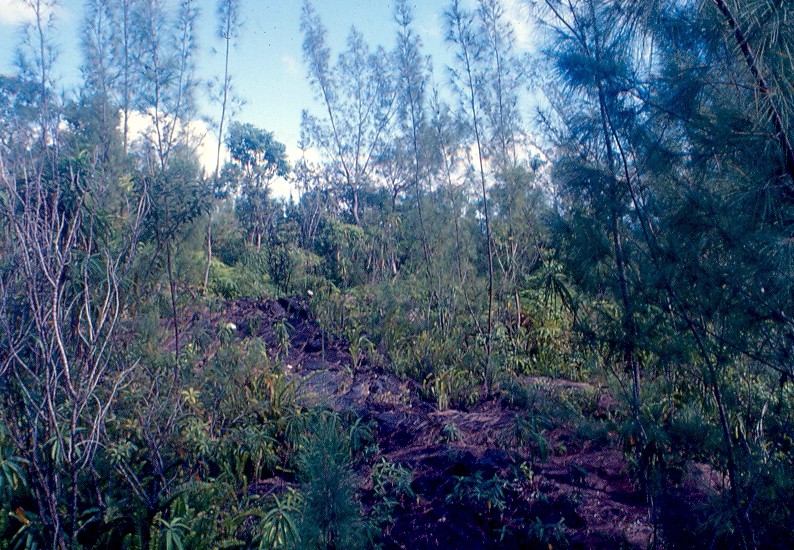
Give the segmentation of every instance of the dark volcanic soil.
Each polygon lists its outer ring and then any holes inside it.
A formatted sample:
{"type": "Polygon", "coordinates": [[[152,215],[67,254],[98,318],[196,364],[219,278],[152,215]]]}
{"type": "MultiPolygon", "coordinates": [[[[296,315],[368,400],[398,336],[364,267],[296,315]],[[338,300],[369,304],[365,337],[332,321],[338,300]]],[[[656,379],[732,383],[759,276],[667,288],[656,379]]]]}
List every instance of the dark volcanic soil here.
{"type": "MultiPolygon", "coordinates": [[[[526,408],[510,407],[501,399],[488,400],[469,410],[440,410],[421,398],[422,388],[413,381],[404,380],[371,365],[366,359],[354,370],[348,342],[325,334],[300,298],[268,301],[241,300],[229,303],[221,313],[193,317],[196,323],[209,323],[216,328],[229,321],[237,325],[237,337],[258,336],[275,350],[277,343],[273,323],[285,318],[291,327],[290,351],[284,363],[285,371],[298,383],[300,398],[308,404],[324,406],[341,412],[350,410],[373,424],[379,450],[370,465],[384,459],[412,470],[414,498],[401,499],[393,513],[394,521],[385,531],[385,548],[448,548],[453,549],[504,548],[647,548],[654,534],[647,507],[627,472],[626,459],[610,433],[594,442],[577,435],[564,419],[534,430],[534,437],[522,437],[520,426],[527,418],[526,408]]],[[[593,416],[603,414],[613,403],[604,390],[587,385],[540,378],[527,378],[521,381],[537,399],[553,400],[562,392],[595,394],[593,416]]],[[[360,468],[363,505],[372,504],[372,489],[367,465],[360,468]]],[[[281,480],[261,480],[263,485],[280,485],[281,480]]]]}

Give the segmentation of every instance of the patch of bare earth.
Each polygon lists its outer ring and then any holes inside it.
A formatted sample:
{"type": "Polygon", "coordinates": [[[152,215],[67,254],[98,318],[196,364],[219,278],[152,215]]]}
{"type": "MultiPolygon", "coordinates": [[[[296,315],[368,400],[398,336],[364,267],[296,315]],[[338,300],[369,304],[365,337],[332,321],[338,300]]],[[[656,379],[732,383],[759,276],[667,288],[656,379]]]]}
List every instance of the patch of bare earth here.
{"type": "MultiPolygon", "coordinates": [[[[623,453],[611,443],[596,444],[573,437],[572,428],[562,423],[542,432],[547,452],[539,452],[537,444],[515,436],[515,425],[522,412],[496,399],[486,401],[469,410],[440,410],[421,398],[421,386],[370,365],[366,358],[354,369],[348,343],[323,331],[300,298],[274,301],[239,300],[201,321],[218,327],[230,321],[237,326],[239,337],[258,336],[275,352],[279,344],[273,328],[282,318],[291,326],[289,352],[284,359],[284,370],[297,384],[299,397],[306,404],[341,411],[352,411],[375,426],[378,450],[369,465],[384,459],[412,470],[415,497],[401,500],[393,513],[393,522],[384,530],[384,548],[544,548],[647,548],[653,536],[648,507],[630,478],[623,453]],[[477,491],[501,486],[490,500],[477,491]]],[[[584,384],[536,377],[521,382],[533,386],[540,398],[559,390],[597,394],[595,414],[615,406],[605,389],[584,384]]],[[[368,465],[359,470],[364,506],[374,503],[368,465]]],[[[260,480],[263,490],[272,491],[283,482],[276,480],[260,480]]]]}

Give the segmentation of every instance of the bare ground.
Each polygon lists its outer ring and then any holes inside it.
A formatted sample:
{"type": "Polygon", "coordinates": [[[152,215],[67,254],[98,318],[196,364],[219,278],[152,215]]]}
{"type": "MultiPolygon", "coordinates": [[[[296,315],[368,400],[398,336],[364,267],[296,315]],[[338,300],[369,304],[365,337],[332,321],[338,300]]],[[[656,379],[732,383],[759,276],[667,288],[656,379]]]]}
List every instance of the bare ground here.
{"type": "MultiPolygon", "coordinates": [[[[369,465],[383,459],[412,470],[414,498],[402,498],[393,512],[393,521],[384,528],[384,548],[544,548],[648,548],[654,535],[648,507],[628,472],[628,463],[613,433],[592,442],[576,434],[576,428],[563,418],[534,431],[534,437],[522,437],[519,425],[527,416],[526,410],[509,406],[500,398],[489,399],[468,410],[441,410],[422,398],[422,386],[370,365],[366,358],[354,369],[347,341],[328,335],[310,315],[306,303],[297,298],[266,301],[242,300],[228,303],[220,313],[195,315],[190,324],[218,328],[230,322],[237,326],[236,337],[260,336],[275,353],[278,343],[273,327],[282,318],[290,324],[290,349],[283,362],[285,371],[297,384],[300,399],[306,404],[326,407],[340,412],[351,411],[374,426],[378,452],[358,469],[364,506],[373,504],[369,465]],[[486,486],[503,488],[496,498],[489,499],[474,493],[477,480],[486,486]]],[[[606,389],[580,383],[529,376],[520,380],[536,399],[554,401],[561,393],[586,395],[592,404],[591,418],[603,417],[616,404],[606,389]]],[[[692,472],[698,487],[717,484],[709,472],[692,472]]],[[[272,489],[286,485],[282,479],[261,480],[253,486],[272,489]]]]}

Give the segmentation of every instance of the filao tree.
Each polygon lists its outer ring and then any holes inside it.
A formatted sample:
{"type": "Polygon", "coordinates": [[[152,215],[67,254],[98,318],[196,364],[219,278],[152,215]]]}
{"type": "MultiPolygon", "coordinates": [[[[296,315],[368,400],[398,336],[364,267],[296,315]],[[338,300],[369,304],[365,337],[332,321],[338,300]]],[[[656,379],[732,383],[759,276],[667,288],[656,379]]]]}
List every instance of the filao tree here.
{"type": "Polygon", "coordinates": [[[341,187],[339,194],[348,205],[353,222],[361,225],[361,191],[371,185],[375,159],[384,141],[386,132],[395,110],[395,94],[389,57],[381,46],[372,52],[360,32],[353,28],[348,35],[346,50],[340,54],[336,63],[332,64],[331,52],[326,39],[327,31],[312,4],[307,1],[303,4],[301,24],[304,58],[308,68],[309,81],[322,104],[325,111],[321,117],[304,112],[302,124],[304,134],[312,145],[320,149],[339,175],[341,187]]]}
{"type": "MultiPolygon", "coordinates": [[[[224,42],[224,68],[222,77],[212,84],[213,98],[219,106],[220,112],[218,120],[217,135],[216,161],[214,173],[214,190],[216,195],[224,195],[225,191],[220,183],[221,155],[225,128],[228,116],[234,113],[229,109],[235,102],[234,91],[230,69],[231,50],[240,34],[242,25],[240,18],[241,0],[219,0],[216,9],[217,24],[216,29],[216,36],[224,42]]],[[[213,206],[209,211],[206,240],[207,259],[204,275],[203,288],[206,294],[212,260],[212,240],[213,206]]]]}

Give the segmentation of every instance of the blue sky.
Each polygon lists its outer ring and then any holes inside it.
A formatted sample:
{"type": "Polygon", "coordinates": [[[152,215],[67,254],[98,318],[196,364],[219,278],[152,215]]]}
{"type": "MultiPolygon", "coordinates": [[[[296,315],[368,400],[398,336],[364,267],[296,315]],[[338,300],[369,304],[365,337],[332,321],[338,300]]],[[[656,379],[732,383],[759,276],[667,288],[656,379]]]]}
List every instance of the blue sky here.
{"type": "MultiPolygon", "coordinates": [[[[301,110],[305,108],[316,108],[312,91],[307,82],[301,47],[302,39],[299,27],[302,0],[242,0],[243,30],[237,46],[232,55],[231,67],[237,94],[247,102],[236,118],[274,132],[276,138],[285,143],[293,158],[297,151],[301,110]]],[[[385,0],[315,0],[314,4],[329,32],[329,42],[335,54],[343,49],[350,26],[354,25],[362,32],[371,46],[381,44],[388,48],[394,44],[395,28],[392,16],[393,2],[385,0]]],[[[84,0],[62,0],[56,13],[57,41],[60,52],[57,74],[61,85],[68,91],[79,82],[79,66],[81,61],[79,32],[83,11],[84,0]]],[[[422,0],[414,2],[415,27],[422,37],[426,53],[433,57],[436,79],[444,81],[450,54],[443,40],[443,12],[449,0],[422,0]]],[[[222,54],[212,49],[222,49],[222,43],[214,36],[216,0],[200,0],[201,15],[198,22],[199,48],[198,70],[204,78],[222,74],[222,54]]],[[[29,11],[22,0],[0,0],[0,73],[14,73],[13,51],[20,38],[18,28],[29,11]]],[[[519,39],[526,39],[525,18],[518,7],[522,0],[506,0],[505,7],[514,17],[519,39]]],[[[204,114],[215,115],[207,106],[204,114]]],[[[167,5],[174,5],[176,0],[166,0],[167,5]]]]}
{"type": "MultiPolygon", "coordinates": [[[[239,117],[275,131],[278,138],[286,143],[290,149],[296,146],[299,136],[300,113],[303,108],[313,106],[313,94],[307,82],[301,47],[302,37],[299,28],[301,1],[295,0],[276,2],[261,0],[248,0],[246,7],[245,28],[235,55],[233,70],[239,93],[249,102],[239,117]]],[[[364,35],[370,45],[382,44],[388,48],[393,45],[395,30],[392,20],[392,2],[380,0],[355,0],[333,1],[315,1],[315,6],[329,32],[329,41],[335,54],[342,50],[351,25],[355,25],[364,35]]],[[[416,6],[417,28],[422,33],[428,52],[435,57],[445,55],[446,49],[441,31],[442,2],[435,0],[425,0],[416,6]]]]}

